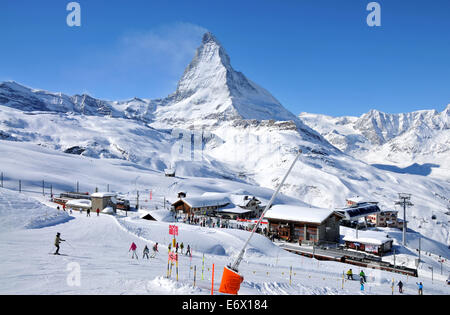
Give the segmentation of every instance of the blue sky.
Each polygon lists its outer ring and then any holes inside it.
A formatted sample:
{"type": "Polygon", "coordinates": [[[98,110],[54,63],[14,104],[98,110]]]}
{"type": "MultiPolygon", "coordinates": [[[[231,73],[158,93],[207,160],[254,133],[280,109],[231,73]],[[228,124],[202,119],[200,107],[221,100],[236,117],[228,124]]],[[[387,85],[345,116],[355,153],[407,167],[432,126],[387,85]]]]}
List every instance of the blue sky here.
{"type": "Polygon", "coordinates": [[[176,84],[200,43],[202,33],[207,30],[213,32],[230,55],[233,67],[272,93],[286,108],[297,114],[304,111],[332,115],[360,115],[372,109],[393,113],[425,109],[436,109],[441,111],[450,101],[450,0],[417,1],[391,0],[381,2],[381,27],[370,28],[366,23],[368,0],[213,0],[179,0],[163,1],[141,0],[120,1],[116,0],[79,0],[81,7],[81,27],[69,28],[66,23],[68,0],[1,0],[0,5],[0,81],[13,80],[31,87],[69,94],[86,93],[102,99],[119,100],[135,97],[150,98],[164,97],[175,90],[176,84]]]}

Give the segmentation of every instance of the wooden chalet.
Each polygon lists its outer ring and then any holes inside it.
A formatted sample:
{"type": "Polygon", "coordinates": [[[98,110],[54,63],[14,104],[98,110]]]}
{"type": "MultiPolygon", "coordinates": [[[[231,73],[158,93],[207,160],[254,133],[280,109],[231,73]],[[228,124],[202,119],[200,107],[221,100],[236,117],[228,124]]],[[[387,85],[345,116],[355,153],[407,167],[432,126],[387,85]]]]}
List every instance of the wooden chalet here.
{"type": "Polygon", "coordinates": [[[179,213],[182,213],[190,215],[212,215],[215,211],[228,205],[232,202],[227,198],[219,197],[209,197],[201,196],[198,197],[181,198],[177,201],[172,204],[173,210],[179,213]]]}
{"type": "Polygon", "coordinates": [[[328,209],[312,208],[287,205],[274,205],[266,214],[264,218],[268,220],[269,224],[269,232],[273,233],[282,239],[292,242],[298,242],[302,244],[340,243],[340,222],[344,217],[341,213],[328,209]]]}

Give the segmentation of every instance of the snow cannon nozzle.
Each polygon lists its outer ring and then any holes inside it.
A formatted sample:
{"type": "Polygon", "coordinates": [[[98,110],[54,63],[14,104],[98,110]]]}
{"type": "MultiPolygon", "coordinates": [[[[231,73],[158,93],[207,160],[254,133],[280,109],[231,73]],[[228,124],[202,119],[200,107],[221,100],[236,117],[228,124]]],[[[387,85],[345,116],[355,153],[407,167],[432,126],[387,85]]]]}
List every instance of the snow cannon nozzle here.
{"type": "Polygon", "coordinates": [[[219,292],[226,294],[235,295],[237,295],[240,288],[240,286],[244,279],[243,277],[229,267],[224,267],[224,269],[222,279],[219,290],[219,292]]]}

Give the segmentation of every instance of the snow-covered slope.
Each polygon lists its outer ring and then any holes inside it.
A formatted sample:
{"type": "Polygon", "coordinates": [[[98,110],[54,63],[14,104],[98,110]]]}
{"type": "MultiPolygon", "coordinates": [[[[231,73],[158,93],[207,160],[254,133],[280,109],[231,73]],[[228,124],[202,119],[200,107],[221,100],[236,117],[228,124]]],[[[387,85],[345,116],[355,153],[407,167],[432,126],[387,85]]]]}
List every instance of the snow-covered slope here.
{"type": "Polygon", "coordinates": [[[49,207],[25,195],[2,188],[0,188],[0,224],[2,232],[6,232],[19,229],[37,229],[64,223],[71,219],[67,213],[49,207]]]}
{"type": "MultiPolygon", "coordinates": [[[[132,214],[128,217],[103,215],[88,217],[75,211],[69,221],[36,229],[27,229],[7,223],[15,220],[18,215],[13,207],[30,206],[56,211],[20,193],[0,189],[0,250],[2,254],[0,273],[0,294],[140,294],[211,295],[212,271],[213,263],[215,267],[214,295],[219,294],[218,290],[224,265],[228,264],[234,252],[241,247],[249,232],[238,230],[201,227],[178,223],[179,231],[178,241],[193,246],[192,257],[180,255],[176,273],[174,265],[171,277],[167,278],[167,246],[172,236],[167,234],[169,223],[141,220],[132,214]],[[142,251],[145,245],[152,247],[155,242],[159,243],[159,252],[154,259],[142,259],[142,251]],[[61,244],[60,256],[51,255],[54,249],[53,244],[56,232],[60,232],[66,241],[61,244]],[[136,243],[139,260],[132,259],[128,249],[132,241],[136,243]],[[194,267],[196,271],[196,280],[194,285],[194,267]]],[[[405,295],[416,294],[415,281],[422,281],[425,285],[424,294],[449,294],[449,287],[443,283],[444,277],[435,273],[433,283],[426,273],[418,279],[378,270],[366,269],[367,281],[364,292],[360,291],[359,281],[342,281],[342,272],[354,266],[333,262],[319,261],[292,254],[280,249],[262,235],[255,235],[240,266],[240,272],[244,277],[239,294],[245,295],[352,294],[392,294],[390,285],[392,277],[405,283],[405,295]]],[[[41,196],[42,203],[50,203],[41,196]]],[[[33,217],[35,213],[29,211],[29,217],[33,217]]],[[[449,271],[446,263],[444,272],[449,271]]]]}

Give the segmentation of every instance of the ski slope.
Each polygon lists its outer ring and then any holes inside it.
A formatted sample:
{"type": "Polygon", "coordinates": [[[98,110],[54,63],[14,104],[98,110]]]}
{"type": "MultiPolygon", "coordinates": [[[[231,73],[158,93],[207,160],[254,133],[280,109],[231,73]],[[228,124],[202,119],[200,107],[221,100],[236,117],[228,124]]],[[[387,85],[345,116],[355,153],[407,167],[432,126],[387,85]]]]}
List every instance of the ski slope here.
{"type": "MultiPolygon", "coordinates": [[[[214,291],[217,295],[223,268],[229,262],[236,250],[240,248],[249,232],[233,230],[202,228],[179,223],[179,242],[191,243],[194,249],[192,258],[180,255],[178,279],[174,267],[171,278],[167,278],[167,248],[165,244],[170,240],[168,233],[169,222],[154,222],[141,220],[133,216],[125,217],[104,215],[88,217],[77,212],[60,224],[44,224],[38,229],[15,225],[10,218],[18,215],[11,205],[40,204],[24,194],[0,189],[0,197],[3,201],[0,212],[0,249],[2,253],[2,267],[0,271],[0,294],[97,294],[210,295],[212,263],[215,267],[214,291]],[[159,252],[156,258],[148,260],[134,260],[128,250],[131,242],[136,242],[140,257],[144,245],[152,246],[156,241],[160,242],[159,252]],[[61,256],[52,256],[54,237],[58,231],[66,241],[61,244],[61,256]],[[194,265],[196,269],[196,285],[193,287],[194,265]],[[74,274],[79,270],[79,283],[75,282],[74,274]],[[217,251],[214,247],[221,246],[225,251],[217,251]]],[[[350,268],[359,272],[356,267],[333,262],[321,262],[282,251],[262,236],[257,235],[250,245],[239,270],[245,278],[239,294],[252,295],[311,294],[392,294],[391,280],[402,280],[405,284],[405,294],[416,294],[415,279],[380,271],[365,270],[369,279],[364,292],[360,292],[359,281],[342,281],[342,272],[350,268]]],[[[420,278],[425,287],[424,294],[450,294],[449,287],[441,281],[420,278]]],[[[31,220],[42,215],[34,210],[26,208],[22,210],[31,220]]],[[[51,206],[49,202],[41,197],[41,201],[51,206]]]]}

